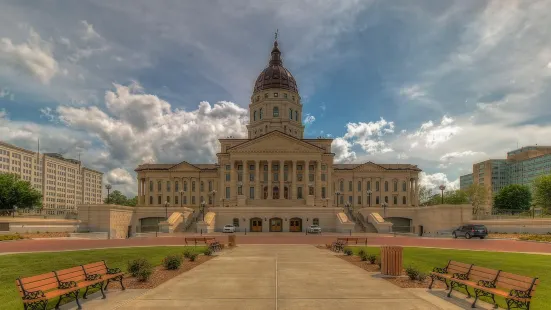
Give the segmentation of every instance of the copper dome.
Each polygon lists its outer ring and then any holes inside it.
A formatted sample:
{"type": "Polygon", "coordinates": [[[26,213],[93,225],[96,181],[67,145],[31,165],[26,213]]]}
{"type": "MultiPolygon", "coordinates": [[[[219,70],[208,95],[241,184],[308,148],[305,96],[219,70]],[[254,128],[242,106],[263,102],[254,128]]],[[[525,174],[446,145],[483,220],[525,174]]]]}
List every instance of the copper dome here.
{"type": "Polygon", "coordinates": [[[268,65],[260,74],[256,80],[253,93],[272,88],[286,89],[298,93],[298,88],[295,80],[290,71],[285,68],[282,63],[281,54],[280,50],[279,50],[277,41],[275,41],[271,54],[271,58],[268,65]]]}

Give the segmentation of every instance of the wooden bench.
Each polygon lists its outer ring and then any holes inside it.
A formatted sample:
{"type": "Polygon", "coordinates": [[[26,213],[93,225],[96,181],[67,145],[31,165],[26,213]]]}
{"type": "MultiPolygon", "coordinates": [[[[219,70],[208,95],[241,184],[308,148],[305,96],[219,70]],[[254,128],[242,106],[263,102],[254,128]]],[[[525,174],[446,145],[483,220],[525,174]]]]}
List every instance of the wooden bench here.
{"type": "Polygon", "coordinates": [[[30,277],[19,278],[15,281],[24,305],[24,309],[46,309],[49,300],[59,297],[56,307],[57,310],[63,298],[75,298],[79,310],[82,309],[78,298],[80,288],[87,288],[83,297],[86,299],[89,288],[99,288],[104,299],[105,298],[104,289],[107,290],[107,284],[111,281],[119,281],[123,290],[126,289],[122,283],[123,273],[118,269],[111,269],[107,267],[104,261],[73,267],[30,277]],[[105,289],[103,287],[105,281],[105,289]]]}
{"type": "Polygon", "coordinates": [[[186,245],[188,245],[188,243],[192,243],[194,245],[203,244],[207,245],[209,241],[215,240],[215,238],[213,237],[186,237],[185,240],[184,239],[186,245]]]}
{"type": "MultiPolygon", "coordinates": [[[[446,268],[437,268],[431,273],[431,277],[439,279],[440,278],[448,279],[450,284],[445,283],[449,289],[447,296],[451,298],[451,293],[454,288],[464,288],[469,298],[472,296],[467,287],[473,288],[475,293],[475,298],[471,306],[474,308],[479,297],[486,297],[491,298],[497,309],[497,304],[495,300],[495,295],[503,297],[506,301],[508,309],[515,308],[522,308],[529,309],[531,300],[539,281],[537,278],[523,276],[493,269],[451,261],[446,268]],[[439,272],[447,271],[443,273],[439,272]]],[[[432,282],[428,289],[432,287],[432,282]]]]}

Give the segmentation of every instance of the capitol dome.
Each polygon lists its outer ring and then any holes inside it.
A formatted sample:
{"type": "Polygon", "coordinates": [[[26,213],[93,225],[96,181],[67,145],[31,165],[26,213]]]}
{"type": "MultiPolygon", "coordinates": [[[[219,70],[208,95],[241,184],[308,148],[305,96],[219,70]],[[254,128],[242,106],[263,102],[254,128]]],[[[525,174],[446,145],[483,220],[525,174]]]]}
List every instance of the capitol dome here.
{"type": "Polygon", "coordinates": [[[298,89],[295,78],[292,75],[283,65],[280,52],[277,41],[275,41],[271,54],[271,58],[267,67],[259,75],[255,83],[253,94],[263,90],[276,88],[277,89],[284,89],[296,92],[298,93],[298,89]]]}

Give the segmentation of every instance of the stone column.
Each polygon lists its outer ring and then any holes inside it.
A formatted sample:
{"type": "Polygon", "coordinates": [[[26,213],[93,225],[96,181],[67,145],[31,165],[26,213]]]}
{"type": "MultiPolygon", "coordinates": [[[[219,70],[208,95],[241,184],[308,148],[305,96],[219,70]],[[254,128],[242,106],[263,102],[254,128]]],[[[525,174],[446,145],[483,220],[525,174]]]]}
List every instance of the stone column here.
{"type": "MultiPolygon", "coordinates": [[[[145,179],[146,184],[145,193],[145,201],[144,205],[149,205],[150,189],[149,185],[150,181],[150,179],[148,178],[145,179]]],[[[83,193],[82,193],[83,195],[85,194],[83,193]]]]}
{"type": "Polygon", "coordinates": [[[284,162],[285,161],[281,160],[279,162],[279,188],[280,194],[279,199],[284,199],[284,162]]]}
{"type": "Polygon", "coordinates": [[[410,203],[408,204],[413,205],[414,202],[413,197],[414,193],[413,188],[413,178],[410,178],[408,183],[408,194],[410,203]]]}
{"type": "MultiPolygon", "coordinates": [[[[226,188],[225,182],[226,168],[224,163],[220,163],[220,173],[218,185],[219,185],[218,195],[218,199],[221,207],[223,207],[222,203],[222,199],[226,200],[226,195],[225,186],[226,188]]],[[[184,188],[183,179],[182,181],[182,189],[184,188]]]]}
{"type": "Polygon", "coordinates": [[[329,201],[332,201],[333,192],[332,187],[333,187],[332,180],[332,172],[333,168],[331,163],[331,166],[328,162],[327,167],[326,184],[326,192],[327,204],[329,204],[329,201]]]}
{"type": "Polygon", "coordinates": [[[297,167],[297,162],[298,161],[294,160],[292,162],[292,181],[290,190],[291,194],[291,198],[294,200],[297,199],[297,181],[296,176],[297,172],[296,165],[297,167]]]}
{"type": "Polygon", "coordinates": [[[319,200],[318,201],[322,199],[321,192],[322,187],[321,180],[321,170],[322,164],[321,159],[317,161],[316,171],[315,184],[316,188],[315,189],[315,199],[319,200]]]}
{"type": "Polygon", "coordinates": [[[237,197],[237,193],[236,189],[237,183],[237,175],[236,162],[237,161],[234,160],[230,161],[230,172],[231,170],[230,179],[230,200],[236,199],[237,197]]]}
{"type": "Polygon", "coordinates": [[[267,161],[268,167],[268,199],[272,199],[273,198],[272,195],[272,161],[270,160],[267,161]]]}
{"type": "Polygon", "coordinates": [[[260,186],[260,161],[256,161],[255,164],[255,199],[261,199],[261,194],[262,192],[260,186]]]}
{"type": "Polygon", "coordinates": [[[415,191],[413,204],[416,206],[418,206],[419,193],[417,192],[419,191],[418,180],[417,178],[414,179],[415,187],[415,191]]]}
{"type": "Polygon", "coordinates": [[[250,198],[249,195],[249,185],[250,181],[248,173],[248,167],[247,160],[244,160],[243,163],[243,179],[242,194],[245,195],[246,198],[250,198]]]}
{"type": "Polygon", "coordinates": [[[379,178],[379,194],[378,192],[379,200],[379,204],[382,204],[384,201],[383,191],[384,189],[384,179],[380,177],[379,178]]]}

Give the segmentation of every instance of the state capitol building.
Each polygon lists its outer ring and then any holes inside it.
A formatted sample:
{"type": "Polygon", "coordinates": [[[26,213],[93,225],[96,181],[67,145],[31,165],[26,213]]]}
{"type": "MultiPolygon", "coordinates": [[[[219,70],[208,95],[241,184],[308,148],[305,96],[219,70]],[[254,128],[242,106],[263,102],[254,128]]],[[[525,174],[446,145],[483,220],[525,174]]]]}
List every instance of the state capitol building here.
{"type": "Polygon", "coordinates": [[[275,40],[268,66],[261,72],[255,82],[249,106],[248,138],[219,138],[221,147],[215,164],[190,163],[185,160],[179,163],[142,164],[135,169],[138,175],[138,207],[163,207],[167,205],[197,209],[203,201],[208,215],[205,220],[212,230],[218,231],[226,224],[232,224],[250,231],[304,231],[308,225],[316,224],[326,231],[338,231],[348,220],[342,209],[346,204],[356,208],[380,207],[384,204],[389,207],[408,207],[418,205],[418,177],[420,170],[416,165],[404,164],[381,164],[370,162],[355,164],[335,164],[331,145],[333,140],[325,138],[305,138],[302,120],[302,105],[297,82],[289,70],[284,67],[278,44],[275,40]]]}

